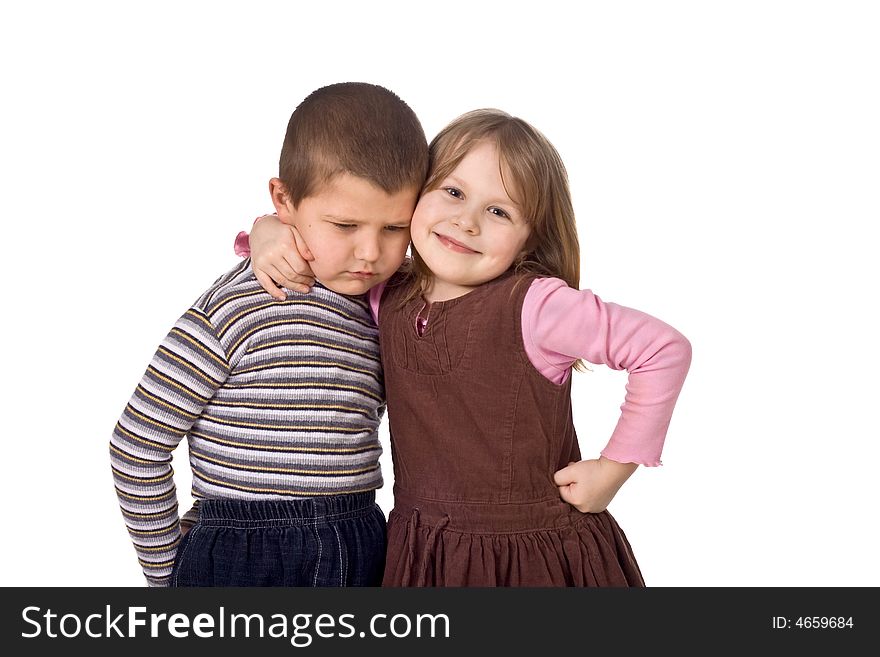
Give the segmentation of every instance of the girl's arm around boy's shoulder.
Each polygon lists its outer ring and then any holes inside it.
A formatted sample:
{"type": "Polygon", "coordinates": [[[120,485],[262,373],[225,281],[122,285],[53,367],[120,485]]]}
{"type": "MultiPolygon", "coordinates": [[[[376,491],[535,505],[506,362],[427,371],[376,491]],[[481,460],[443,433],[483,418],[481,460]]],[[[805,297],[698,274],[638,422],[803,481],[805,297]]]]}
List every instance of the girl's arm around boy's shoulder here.
{"type": "Polygon", "coordinates": [[[676,329],[655,317],[634,309],[604,301],[590,290],[575,290],[556,277],[533,280],[523,305],[522,328],[525,349],[535,367],[547,378],[556,383],[565,382],[572,363],[579,359],[629,372],[626,396],[619,423],[602,455],[615,461],[657,465],[673,409],[687,374],[691,360],[691,343],[676,329]]]}
{"type": "Polygon", "coordinates": [[[234,252],[241,257],[251,257],[251,267],[259,283],[271,296],[283,302],[287,295],[283,287],[307,294],[315,281],[309,262],[315,259],[295,228],[282,223],[276,215],[263,215],[255,220],[250,234],[242,230],[236,237],[234,243],[234,252]]]}

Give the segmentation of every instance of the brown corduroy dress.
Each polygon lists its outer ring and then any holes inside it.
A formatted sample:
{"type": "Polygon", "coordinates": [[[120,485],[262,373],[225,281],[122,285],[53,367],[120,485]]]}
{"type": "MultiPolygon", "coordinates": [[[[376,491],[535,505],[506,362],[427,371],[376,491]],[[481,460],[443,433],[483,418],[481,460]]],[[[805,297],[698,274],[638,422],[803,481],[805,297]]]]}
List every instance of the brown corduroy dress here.
{"type": "Polygon", "coordinates": [[[570,378],[563,386],[552,383],[535,369],[524,350],[521,328],[521,310],[530,281],[508,274],[456,299],[431,304],[425,334],[419,335],[415,322],[425,303],[419,298],[400,306],[407,284],[391,284],[384,293],[379,314],[380,337],[392,444],[395,504],[388,521],[388,548],[383,586],[645,586],[625,535],[609,513],[584,514],[560,499],[552,474],[580,456],[571,413],[570,378]]]}

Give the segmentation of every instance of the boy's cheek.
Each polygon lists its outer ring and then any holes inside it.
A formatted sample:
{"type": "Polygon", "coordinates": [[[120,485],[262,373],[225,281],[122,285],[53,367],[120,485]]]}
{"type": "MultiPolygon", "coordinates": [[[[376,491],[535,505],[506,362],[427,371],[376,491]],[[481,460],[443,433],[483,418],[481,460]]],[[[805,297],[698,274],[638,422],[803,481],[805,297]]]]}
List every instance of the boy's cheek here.
{"type": "Polygon", "coordinates": [[[387,260],[390,267],[396,270],[403,262],[406,256],[406,253],[410,243],[409,238],[407,234],[407,238],[396,244],[394,249],[392,251],[393,255],[387,260]]]}
{"type": "Polygon", "coordinates": [[[398,248],[404,253],[405,253],[410,244],[411,240],[411,234],[409,230],[405,231],[401,231],[398,244],[398,248]]]}

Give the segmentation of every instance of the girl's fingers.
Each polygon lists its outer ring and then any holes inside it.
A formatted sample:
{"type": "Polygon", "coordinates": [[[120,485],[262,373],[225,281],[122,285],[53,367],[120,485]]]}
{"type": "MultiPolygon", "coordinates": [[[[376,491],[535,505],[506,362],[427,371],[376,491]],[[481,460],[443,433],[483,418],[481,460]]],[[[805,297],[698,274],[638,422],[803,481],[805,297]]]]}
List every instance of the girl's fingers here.
{"type": "Polygon", "coordinates": [[[275,282],[279,285],[298,292],[307,293],[310,291],[310,287],[302,282],[302,277],[295,274],[293,278],[284,275],[275,266],[267,267],[267,272],[275,282]]]}
{"type": "Polygon", "coordinates": [[[559,486],[558,488],[561,499],[569,504],[574,505],[574,501],[570,486],[567,485],[563,486],[559,486]]]}
{"type": "Polygon", "coordinates": [[[570,484],[576,481],[574,468],[572,468],[571,464],[554,473],[553,477],[554,479],[554,483],[558,486],[562,486],[570,484]]]}
{"type": "Polygon", "coordinates": [[[271,259],[267,266],[274,266],[280,274],[285,280],[292,280],[298,276],[295,265],[296,263],[289,251],[287,253],[283,252],[276,258],[271,259]]]}
{"type": "Polygon", "coordinates": [[[282,287],[286,287],[292,289],[296,282],[286,275],[278,268],[274,265],[268,265],[265,269],[266,273],[270,276],[277,286],[282,287]]]}
{"type": "Polygon", "coordinates": [[[260,270],[254,270],[254,273],[261,286],[274,298],[282,301],[286,299],[286,293],[277,286],[269,275],[260,270]]]}
{"type": "Polygon", "coordinates": [[[286,261],[279,266],[279,269],[286,279],[302,285],[310,286],[314,285],[315,279],[307,263],[303,266],[298,267],[295,262],[286,261]]]}

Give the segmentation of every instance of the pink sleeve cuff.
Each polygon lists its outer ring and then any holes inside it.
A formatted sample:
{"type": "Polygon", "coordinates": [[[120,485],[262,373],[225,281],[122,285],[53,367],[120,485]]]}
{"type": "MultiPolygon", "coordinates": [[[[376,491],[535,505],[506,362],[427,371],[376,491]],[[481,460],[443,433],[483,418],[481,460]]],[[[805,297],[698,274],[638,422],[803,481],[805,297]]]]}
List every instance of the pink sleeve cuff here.
{"type": "Polygon", "coordinates": [[[236,237],[234,243],[234,251],[237,256],[246,258],[250,256],[249,234],[244,231],[240,231],[236,237]]]}
{"type": "MultiPolygon", "coordinates": [[[[250,257],[251,253],[249,241],[249,234],[244,231],[240,231],[236,237],[234,243],[234,251],[237,256],[244,257],[250,257]]],[[[253,225],[255,225],[265,215],[261,215],[254,220],[253,225]]],[[[277,213],[274,213],[270,216],[277,216],[277,213]]]]}

